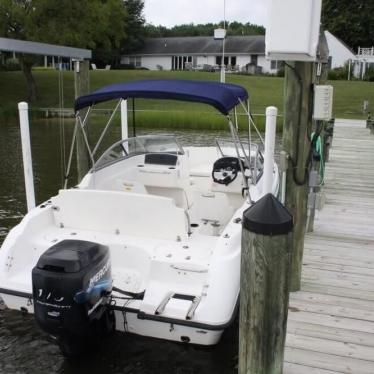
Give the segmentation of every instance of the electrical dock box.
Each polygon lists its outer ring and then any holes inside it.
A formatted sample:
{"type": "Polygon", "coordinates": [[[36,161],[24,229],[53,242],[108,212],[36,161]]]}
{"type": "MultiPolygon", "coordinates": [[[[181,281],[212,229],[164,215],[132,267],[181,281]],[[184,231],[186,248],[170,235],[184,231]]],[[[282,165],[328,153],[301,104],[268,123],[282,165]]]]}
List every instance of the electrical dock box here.
{"type": "Polygon", "coordinates": [[[269,15],[265,41],[266,43],[266,54],[267,58],[272,60],[305,61],[315,61],[317,56],[317,49],[319,41],[320,23],[321,18],[322,0],[269,0],[269,15]]]}
{"type": "Polygon", "coordinates": [[[219,28],[214,30],[214,39],[217,40],[221,40],[225,39],[226,35],[226,30],[222,28],[219,28]]]}
{"type": "Polygon", "coordinates": [[[314,103],[313,120],[322,120],[326,121],[332,118],[333,94],[333,86],[327,85],[314,85],[314,103]]]}

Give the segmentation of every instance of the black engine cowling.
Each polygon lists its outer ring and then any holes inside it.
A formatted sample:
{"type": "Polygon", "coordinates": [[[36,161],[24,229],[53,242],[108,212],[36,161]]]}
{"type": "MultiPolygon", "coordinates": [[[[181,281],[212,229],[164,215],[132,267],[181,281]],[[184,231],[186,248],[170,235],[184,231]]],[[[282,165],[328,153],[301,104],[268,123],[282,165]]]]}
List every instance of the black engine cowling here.
{"type": "Polygon", "coordinates": [[[63,240],[50,248],[42,255],[32,273],[34,309],[36,321],[43,330],[57,338],[64,353],[68,355],[76,355],[80,349],[79,345],[93,340],[112,328],[114,318],[109,309],[109,302],[112,289],[112,282],[109,249],[105,246],[92,242],[76,240],[63,240]],[[71,343],[77,345],[73,350],[71,343]]]}

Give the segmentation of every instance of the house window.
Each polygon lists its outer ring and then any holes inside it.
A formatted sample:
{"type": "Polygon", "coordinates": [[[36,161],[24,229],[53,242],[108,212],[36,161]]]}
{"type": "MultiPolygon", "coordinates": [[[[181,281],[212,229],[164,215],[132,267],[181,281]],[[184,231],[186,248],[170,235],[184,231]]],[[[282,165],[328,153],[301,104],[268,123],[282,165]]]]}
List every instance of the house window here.
{"type": "Polygon", "coordinates": [[[141,57],[139,56],[131,56],[129,60],[129,63],[134,66],[138,68],[141,67],[141,57]]]}
{"type": "Polygon", "coordinates": [[[277,60],[271,60],[271,70],[276,70],[278,67],[277,60]]]}
{"type": "MultiPolygon", "coordinates": [[[[221,66],[222,62],[222,56],[216,56],[216,65],[221,66]]],[[[230,57],[226,56],[224,58],[224,64],[226,67],[229,63],[229,58],[230,57]]]]}
{"type": "Polygon", "coordinates": [[[230,62],[231,66],[236,66],[237,62],[237,60],[236,56],[231,56],[231,58],[230,62]]]}

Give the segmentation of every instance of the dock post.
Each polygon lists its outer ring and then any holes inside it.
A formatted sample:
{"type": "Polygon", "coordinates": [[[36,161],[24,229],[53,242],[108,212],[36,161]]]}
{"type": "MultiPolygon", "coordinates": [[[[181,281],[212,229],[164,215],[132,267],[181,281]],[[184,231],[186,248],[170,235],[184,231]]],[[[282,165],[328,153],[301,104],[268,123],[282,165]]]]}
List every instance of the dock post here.
{"type": "MultiPolygon", "coordinates": [[[[75,60],[74,78],[75,86],[75,98],[89,93],[89,60],[75,60]]],[[[82,131],[78,131],[76,139],[77,165],[78,179],[78,183],[80,182],[89,170],[89,156],[88,152],[82,131]]],[[[85,109],[81,112],[84,113],[85,109]]]]}
{"type": "Polygon", "coordinates": [[[21,138],[22,152],[24,173],[25,187],[26,192],[27,208],[28,212],[36,206],[35,199],[34,182],[32,160],[31,147],[29,125],[28,108],[28,104],[25,102],[21,102],[18,104],[20,125],[21,138]]]}
{"type": "Polygon", "coordinates": [[[329,157],[330,149],[332,144],[334,128],[335,119],[331,119],[333,120],[328,121],[327,125],[325,128],[324,132],[323,147],[323,153],[324,161],[325,163],[329,161],[329,157]]]}
{"type": "Polygon", "coordinates": [[[374,120],[372,120],[369,114],[366,124],[366,126],[369,130],[370,128],[370,134],[374,134],[374,120]]]}
{"type": "Polygon", "coordinates": [[[266,123],[265,144],[264,169],[264,174],[263,191],[263,195],[268,193],[272,193],[273,187],[274,163],[274,155],[276,132],[276,123],[278,111],[277,107],[266,107],[266,123]]]}
{"type": "Polygon", "coordinates": [[[121,134],[122,140],[124,140],[128,138],[128,113],[127,100],[121,100],[121,134]]]}
{"type": "Polygon", "coordinates": [[[240,304],[239,335],[239,374],[281,374],[283,369],[284,348],[285,344],[289,298],[290,260],[292,241],[293,218],[289,212],[270,192],[243,213],[243,221],[241,261],[240,304]]]}
{"type": "Polygon", "coordinates": [[[283,136],[283,150],[288,154],[289,166],[287,171],[286,192],[286,206],[293,215],[295,224],[293,238],[291,272],[291,291],[299,291],[301,283],[301,276],[302,262],[304,247],[304,238],[306,229],[308,190],[308,159],[310,152],[310,145],[309,132],[312,127],[311,105],[313,92],[312,88],[312,84],[314,80],[314,63],[310,62],[289,62],[286,64],[285,87],[285,102],[283,136]]]}

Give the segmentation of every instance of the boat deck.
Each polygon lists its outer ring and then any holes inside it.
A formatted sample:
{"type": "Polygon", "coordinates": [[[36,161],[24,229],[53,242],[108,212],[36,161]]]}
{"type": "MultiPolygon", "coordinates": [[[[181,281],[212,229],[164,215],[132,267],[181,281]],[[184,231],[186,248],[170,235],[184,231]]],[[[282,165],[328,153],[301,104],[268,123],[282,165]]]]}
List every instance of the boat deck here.
{"type": "Polygon", "coordinates": [[[284,368],[284,374],[300,374],[309,373],[332,374],[341,373],[374,374],[374,138],[365,127],[364,121],[336,120],[333,143],[326,172],[326,204],[322,211],[317,213],[314,232],[306,236],[301,291],[291,294],[284,368]]]}

